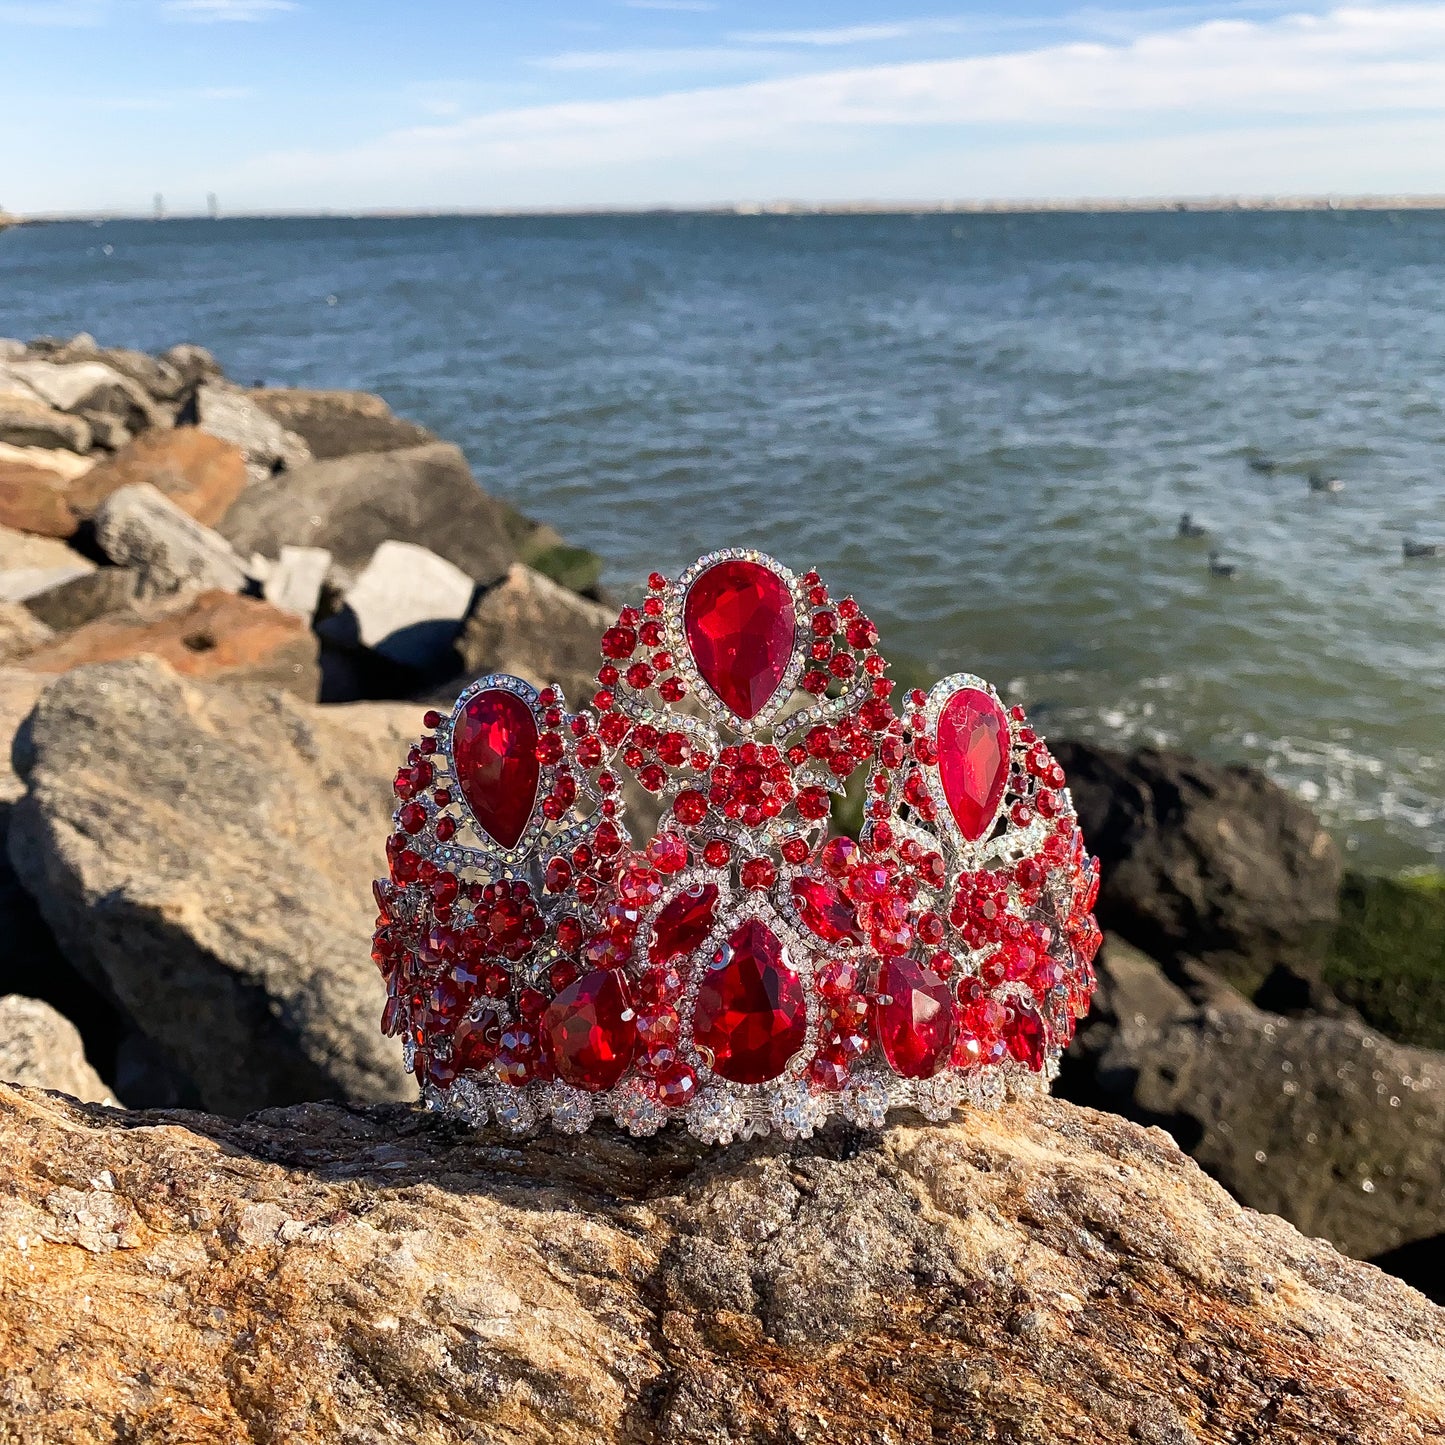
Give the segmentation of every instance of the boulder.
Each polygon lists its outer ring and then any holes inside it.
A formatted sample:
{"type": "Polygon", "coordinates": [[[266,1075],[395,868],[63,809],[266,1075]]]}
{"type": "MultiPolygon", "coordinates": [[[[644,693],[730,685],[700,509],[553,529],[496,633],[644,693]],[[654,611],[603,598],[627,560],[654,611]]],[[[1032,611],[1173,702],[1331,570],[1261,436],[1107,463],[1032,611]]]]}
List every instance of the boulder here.
{"type": "Polygon", "coordinates": [[[330,642],[343,647],[367,649],[395,666],[406,668],[422,679],[452,676],[457,671],[456,637],[471,607],[475,589],[472,578],[451,563],[415,544],[390,541],[382,543],[345,595],[341,609],[318,624],[318,633],[330,642]]]}
{"type": "Polygon", "coordinates": [[[10,860],[71,962],[110,996],[133,1027],[151,1040],[211,1110],[236,1113],[311,1098],[340,1095],[373,1100],[403,1096],[410,1087],[393,1044],[377,1028],[385,993],[369,954],[374,909],[369,892],[392,810],[390,777],[416,726],[415,707],[316,708],[279,693],[210,685],[182,678],[158,660],[143,660],[78,669],[58,679],[39,700],[19,763],[29,790],[11,811],[10,860]]]}
{"type": "Polygon", "coordinates": [[[304,618],[309,623],[317,611],[318,603],[332,565],[331,555],[326,549],[282,545],[278,560],[269,567],[264,586],[266,600],[282,610],[304,618]]]}
{"type": "Polygon", "coordinates": [[[101,361],[84,361],[62,364],[47,360],[27,359],[3,363],[6,373],[30,387],[43,401],[63,412],[111,418],[134,434],[156,424],[161,420],[154,403],[142,387],[101,361]]]}
{"type": "Polygon", "coordinates": [[[66,484],[83,475],[96,464],[97,458],[48,447],[20,446],[0,441],[0,465],[23,467],[30,471],[38,470],[51,474],[58,484],[66,484]]]}
{"type": "Polygon", "coordinates": [[[287,429],[302,438],[317,461],[363,453],[379,453],[425,445],[437,439],[423,427],[395,416],[382,398],[369,393],[353,391],[321,391],[287,388],[257,388],[247,393],[256,405],[287,429]]]}
{"type": "Polygon", "coordinates": [[[130,485],[151,484],[183,511],[208,527],[217,524],[247,485],[246,459],[238,448],[196,427],[147,432],[67,487],[67,500],[77,519],[91,517],[112,493],[130,485]]]}
{"type": "Polygon", "coordinates": [[[8,663],[36,650],[54,637],[52,630],[20,604],[0,600],[0,663],[8,663]]]}
{"type": "Polygon", "coordinates": [[[638,1143],[609,1131],[526,1143],[472,1133],[404,1109],[309,1105],[238,1122],[182,1112],[126,1116],[32,1091],[0,1090],[0,1145],[8,1164],[0,1243],[11,1264],[0,1300],[0,1430],[19,1440],[497,1441],[575,1445],[606,1441],[846,1445],[1031,1442],[1428,1442],[1445,1429],[1445,1313],[1391,1277],[1232,1203],[1160,1134],[1046,1098],[950,1125],[703,1149],[671,1133],[638,1143]]]}
{"type": "Polygon", "coordinates": [[[109,1090],[86,1058],[80,1034],[73,1024],[44,1001],[12,994],[0,997],[0,1080],[33,1088],[57,1091],[87,1102],[114,1102],[109,1090]]]}
{"type": "Polygon", "coordinates": [[[95,569],[94,564],[55,538],[29,534],[0,526],[0,601],[20,602],[73,578],[87,574],[95,569]]]}
{"type": "Polygon", "coordinates": [[[1174,752],[1149,749],[1130,754],[1079,742],[1062,742],[1053,750],[1067,773],[1085,837],[1103,864],[1103,885],[1097,910],[1099,922],[1171,969],[1199,960],[1251,994],[1276,969],[1315,979],[1337,917],[1342,865],[1337,847],[1311,811],[1253,768],[1212,764],[1174,752]]]}
{"type": "Polygon", "coordinates": [[[56,538],[67,538],[75,531],[75,519],[67,500],[65,486],[53,472],[24,463],[9,461],[0,456],[0,526],[33,534],[56,538]]]}
{"type": "Polygon", "coordinates": [[[75,577],[26,598],[24,605],[29,612],[48,627],[58,632],[69,632],[101,617],[132,611],[139,595],[139,574],[135,569],[111,566],[102,567],[75,577]]]}
{"type": "Polygon", "coordinates": [[[601,633],[615,620],[615,613],[570,591],[519,562],[510,568],[505,578],[479,596],[466,622],[458,647],[468,676],[498,671],[515,673],[539,687],[555,682],[561,685],[570,704],[576,706],[589,699],[596,686],[596,673],[601,664],[600,643],[601,633]]]}
{"type": "Polygon", "coordinates": [[[106,499],[95,517],[96,542],[114,563],[136,568],[142,593],[158,596],[190,585],[234,591],[241,591],[248,581],[245,566],[223,537],[195,520],[152,485],[147,483],[124,486],[106,499]]]}
{"type": "Polygon", "coordinates": [[[188,343],[181,343],[171,347],[160,354],[158,360],[173,369],[180,375],[185,389],[191,389],[203,382],[221,378],[222,370],[214,356],[206,348],[188,343]]]}
{"type": "Polygon", "coordinates": [[[138,350],[123,348],[100,348],[92,336],[82,333],[64,342],[41,345],[32,344],[30,352],[52,362],[69,363],[84,361],[98,361],[135,383],[154,400],[164,403],[176,402],[187,390],[187,380],[178,367],[163,359],[138,350]]]}
{"type": "Polygon", "coordinates": [[[206,382],[197,389],[194,402],[195,423],[204,431],[237,447],[243,454],[252,479],[269,477],[279,471],[298,467],[310,460],[310,452],[302,439],[284,427],[263,410],[243,390],[218,382],[206,382]]]}
{"type": "Polygon", "coordinates": [[[314,462],[291,473],[254,484],[235,503],[217,528],[243,556],[253,551],[276,557],[282,544],[324,547],[343,569],[358,574],[382,543],[395,540],[418,544],[455,565],[483,586],[499,580],[517,555],[506,528],[509,508],[477,487],[460,449],[449,444],[437,444],[314,462]]]}
{"type": "Polygon", "coordinates": [[[248,685],[280,688],[306,700],[315,700],[319,690],[318,642],[303,620],[259,600],[215,589],[190,595],[165,609],[142,608],[98,618],[28,653],[19,665],[29,671],[53,675],[91,664],[147,656],[161,658],[180,675],[248,685]]]}
{"type": "Polygon", "coordinates": [[[78,453],[89,452],[92,442],[91,428],[84,419],[57,409],[38,399],[31,399],[20,395],[0,393],[0,443],[16,446],[66,450],[78,453]]]}
{"type": "Polygon", "coordinates": [[[1428,872],[1395,877],[1347,874],[1341,893],[1341,922],[1324,966],[1324,982],[1343,1003],[1359,1012],[1366,1022],[1400,1041],[1445,1050],[1445,874],[1428,872]]]}
{"type": "Polygon", "coordinates": [[[1325,1236],[1343,1251],[1364,1259],[1445,1230],[1445,1054],[1398,1045],[1347,1018],[1285,1018],[1264,1012],[1237,995],[1231,1005],[1119,1018],[1096,1065],[1096,1101],[1141,1121],[1164,1125],[1211,1175],[1251,1208],[1280,1213],[1308,1234],[1325,1236]]]}

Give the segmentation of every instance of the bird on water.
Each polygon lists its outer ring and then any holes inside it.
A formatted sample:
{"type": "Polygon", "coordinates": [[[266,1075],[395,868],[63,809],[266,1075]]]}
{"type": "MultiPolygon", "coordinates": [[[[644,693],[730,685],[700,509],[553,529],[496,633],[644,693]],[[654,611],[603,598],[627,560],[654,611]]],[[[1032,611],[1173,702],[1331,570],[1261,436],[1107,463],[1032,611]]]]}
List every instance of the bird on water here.
{"type": "Polygon", "coordinates": [[[1224,561],[1218,550],[1209,552],[1208,567],[1211,576],[1225,580],[1231,580],[1236,577],[1238,569],[1236,564],[1224,561]]]}
{"type": "Polygon", "coordinates": [[[1199,539],[1208,535],[1208,527],[1194,520],[1191,512],[1186,511],[1181,514],[1178,525],[1177,534],[1180,539],[1199,539]]]}
{"type": "Polygon", "coordinates": [[[1418,560],[1438,558],[1445,554],[1445,545],[1437,542],[1422,542],[1407,538],[1402,541],[1402,552],[1405,560],[1418,560]]]}
{"type": "Polygon", "coordinates": [[[1310,492],[1316,494],[1338,494],[1344,490],[1345,484],[1341,478],[1326,478],[1320,471],[1312,470],[1308,476],[1308,483],[1310,492]]]}

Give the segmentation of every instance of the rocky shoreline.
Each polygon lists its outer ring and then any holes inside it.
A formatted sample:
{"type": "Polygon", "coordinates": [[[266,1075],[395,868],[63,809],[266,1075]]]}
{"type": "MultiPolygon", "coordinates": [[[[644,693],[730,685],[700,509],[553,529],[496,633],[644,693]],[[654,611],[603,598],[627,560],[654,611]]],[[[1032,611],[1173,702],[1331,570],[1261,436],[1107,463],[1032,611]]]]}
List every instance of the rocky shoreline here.
{"type": "MultiPolygon", "coordinates": [[[[0,1077],[94,1101],[83,1109],[0,1088],[0,1126],[28,1184],[0,1206],[0,1419],[17,1439],[109,1439],[101,1414],[147,1424],[139,1394],[97,1388],[83,1369],[40,1378],[27,1350],[84,1348],[88,1323],[32,1347],[14,1342],[27,1310],[63,1311],[74,1281],[98,1272],[123,1292],[173,1276],[187,1301],[208,1298],[182,1263],[187,1250],[225,1261],[238,1294],[213,1306],[242,1334],[259,1312],[324,1331],[289,1439],[370,1438],[340,1393],[347,1371],[372,1371],[368,1390],[408,1359],[425,1381],[390,1420],[421,1438],[540,1438],[549,1398],[574,1438],[715,1438],[730,1365],[747,1358],[753,1383],[732,1385],[738,1438],[782,1438],[760,1432],[768,1370],[803,1371],[803,1340],[789,1337],[777,1290],[813,1291],[812,1274],[781,1256],[774,1276],[702,1291],[709,1197],[795,1214],[782,1177],[833,1190],[867,1236],[919,1209],[907,1262],[867,1245],[863,1284],[837,1308],[868,1369],[887,1370],[883,1340],[901,1329],[926,1340],[935,1364],[900,1389],[899,1419],[945,1421],[952,1439],[996,1438],[1010,1420],[998,1370],[1019,1369],[1015,1439],[1058,1438],[1086,1420],[1138,1439],[1235,1439],[1234,1385],[1248,1375],[1276,1439],[1343,1439],[1350,1408],[1382,1408],[1390,1388],[1402,1428],[1353,1438],[1424,1439],[1445,1428],[1445,1318],[1400,1286],[1239,1210],[1159,1135],[1078,1109],[1077,1103],[1164,1127],[1238,1202],[1279,1215],[1445,1299],[1445,1004],[1431,950],[1445,948],[1445,891],[1347,878],[1336,846],[1309,810],[1248,768],[1058,743],[1090,845],[1104,860],[1100,996],[1056,1090],[1065,1097],[1014,1118],[693,1158],[678,1140],[636,1144],[605,1133],[583,1144],[542,1146],[571,1160],[556,1181],[509,1182],[507,1161],[530,1157],[495,1139],[468,1143],[394,1102],[416,1095],[378,1024],[384,990],[370,961],[370,891],[392,802],[389,779],[417,725],[418,703],[489,669],[588,696],[597,665],[600,560],[480,490],[460,450],[398,416],[379,397],[229,383],[206,351],[180,345],[158,356],[98,347],[90,338],[0,343],[0,1077]],[[550,1306],[577,1336],[637,1316],[649,1343],[587,1404],[599,1369],[528,1344],[504,1366],[489,1345],[466,1347],[520,1395],[517,1419],[487,1413],[440,1361],[460,1340],[519,1329],[386,1276],[378,1251],[465,1237],[468,1250],[508,1250],[519,1209],[557,1211],[535,1247],[573,1251],[578,1274],[550,1306]],[[1179,1365],[1189,1388],[1173,1403],[1142,1396],[1133,1425],[1080,1389],[1070,1416],[1046,1386],[1060,1340],[1096,1338],[1098,1369],[1141,1380],[1160,1319],[1236,1310],[1242,1332],[1204,1363],[1179,1365]],[[1236,1283],[1162,1250],[1141,1220],[1106,1223],[1092,1187],[1055,1198],[1047,1222],[1031,1148],[1069,1159],[1069,1177],[1118,1180],[1136,1171],[1140,1210],[1179,1220],[1202,1260],[1211,1228],[1241,1259],[1236,1283]],[[341,1287],[327,1274],[364,1243],[375,1317],[392,1313],[424,1343],[349,1337],[341,1320],[243,1290],[249,1270],[341,1287]],[[1322,1381],[1347,1368],[1327,1336],[1345,1313],[1383,1358],[1408,1336],[1417,1374],[1354,1376],[1334,1400],[1322,1381]],[[1032,1283],[979,1233],[982,1210],[1027,1253],[1056,1227],[1076,1229],[1080,1261],[1032,1283]],[[1320,1331],[1296,1321],[1296,1400],[1261,1334],[1287,1277],[1320,1331]],[[629,1179],[649,1221],[635,1261],[615,1239],[588,1265],[582,1241],[631,1226],[595,1193],[629,1179]],[[637,1292],[597,1304],[596,1272],[639,1270],[637,1292]],[[678,1361],[688,1330],[714,1371],[702,1385],[678,1361]],[[480,1171],[459,1215],[426,1190],[455,1190],[462,1171],[480,1171]],[[696,1259],[688,1296],[667,1306],[678,1259],[696,1259]],[[965,1398],[988,1401],[970,1434],[956,1418],[965,1398]],[[240,1196],[214,1149],[239,1151],[240,1196]],[[300,1107],[343,1098],[381,1113],[300,1107]],[[933,1301],[926,1319],[904,1306],[910,1290],[933,1301]]],[[[180,1326],[163,1393],[215,1410],[233,1367],[207,1346],[199,1315],[180,1326]]],[[[511,1254],[493,1283],[530,1300],[536,1265],[511,1254]]],[[[94,1322],[120,1358],[124,1321],[94,1322]]],[[[787,1438],[883,1438],[801,1427],[787,1438]]],[[[180,1439],[202,1415],[166,1418],[180,1439]]]]}

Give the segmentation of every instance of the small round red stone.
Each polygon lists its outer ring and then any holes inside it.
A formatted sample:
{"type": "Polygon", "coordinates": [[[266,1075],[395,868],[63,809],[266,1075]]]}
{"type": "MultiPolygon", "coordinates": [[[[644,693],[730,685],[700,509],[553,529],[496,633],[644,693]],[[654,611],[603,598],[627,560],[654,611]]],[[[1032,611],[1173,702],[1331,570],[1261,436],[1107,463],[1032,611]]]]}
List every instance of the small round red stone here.
{"type": "Polygon", "coordinates": [[[966,841],[978,841],[989,830],[998,810],[1009,774],[1011,742],[1008,719],[998,701],[981,689],[965,687],[954,693],[944,705],[937,725],[937,767],[945,798],[959,830],[966,841]]]}
{"type": "Polygon", "coordinates": [[[714,1073],[735,1083],[756,1084],[778,1077],[794,1054],[802,1048],[807,1030],[806,1004],[802,985],[779,938],[758,919],[747,919],[731,933],[699,985],[693,1016],[693,1033],[696,1044],[712,1056],[714,1073]]]}
{"type": "Polygon", "coordinates": [[[792,596],[782,577],[763,564],[742,559],[720,561],[702,572],[690,585],[683,608],[684,634],[699,674],[716,697],[739,718],[748,721],[759,715],[776,693],[791,662],[796,644],[796,619],[792,596]]]}
{"type": "Polygon", "coordinates": [[[454,725],[452,741],[453,763],[459,789],[479,827],[504,849],[515,848],[526,830],[536,803],[541,770],[537,757],[538,729],[531,708],[519,695],[501,688],[488,688],[466,701],[454,725]]]}

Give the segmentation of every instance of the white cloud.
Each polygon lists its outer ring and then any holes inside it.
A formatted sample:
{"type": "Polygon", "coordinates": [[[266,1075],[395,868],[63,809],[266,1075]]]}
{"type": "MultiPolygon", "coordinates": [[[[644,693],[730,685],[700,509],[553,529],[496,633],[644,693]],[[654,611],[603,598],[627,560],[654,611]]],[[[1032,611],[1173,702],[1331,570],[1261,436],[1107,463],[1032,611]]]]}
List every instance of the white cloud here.
{"type": "Polygon", "coordinates": [[[165,0],[163,8],[167,14],[178,19],[195,22],[256,22],[276,13],[295,10],[298,6],[291,0],[165,0]]]}
{"type": "Polygon", "coordinates": [[[1261,21],[1231,19],[1158,31],[1122,43],[1074,42],[983,56],[849,68],[641,97],[496,110],[449,124],[406,129],[342,151],[296,151],[260,158],[227,189],[279,186],[313,204],[496,205],[615,201],[683,202],[784,194],[810,198],[878,195],[962,196],[1006,193],[1087,195],[1387,187],[1445,191],[1445,147],[1427,141],[1445,134],[1445,3],[1360,7],[1261,21]],[[1420,142],[1405,154],[1387,150],[1403,127],[1420,142]],[[929,132],[921,148],[898,135],[904,128],[929,132]],[[1377,185],[1359,158],[1377,155],[1377,185]],[[1042,135],[1042,127],[1065,131],[1062,145],[1042,135]],[[1070,154],[1067,171],[1048,158],[1070,154]],[[1277,157],[1265,148],[1288,136],[1277,157]]]}
{"type": "Polygon", "coordinates": [[[640,48],[592,51],[570,51],[539,58],[532,62],[535,67],[554,72],[610,72],[637,76],[697,73],[707,71],[755,70],[760,63],[779,57],[777,53],[751,48],[708,46],[708,47],[640,48]]]}
{"type": "Polygon", "coordinates": [[[855,25],[833,28],[734,32],[727,38],[741,44],[781,44],[803,46],[843,46],[878,41],[895,40],[923,34],[955,33],[966,27],[961,22],[944,20],[855,25]]]}

